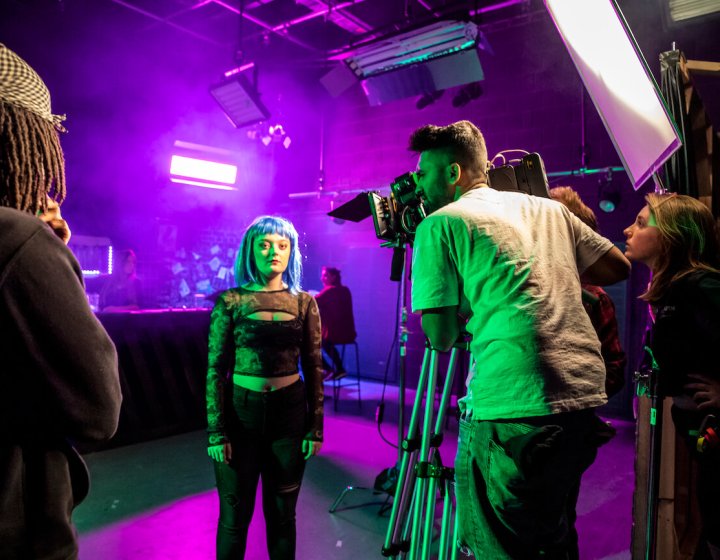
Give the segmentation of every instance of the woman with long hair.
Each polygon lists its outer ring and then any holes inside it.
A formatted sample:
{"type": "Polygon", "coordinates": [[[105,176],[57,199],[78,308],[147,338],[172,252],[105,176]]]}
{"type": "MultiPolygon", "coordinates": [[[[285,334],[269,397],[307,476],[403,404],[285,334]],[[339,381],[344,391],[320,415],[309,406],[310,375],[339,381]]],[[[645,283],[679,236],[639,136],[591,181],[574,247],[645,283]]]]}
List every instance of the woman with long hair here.
{"type": "Polygon", "coordinates": [[[654,320],[650,346],[658,366],[662,393],[673,398],[672,416],[677,432],[690,444],[692,461],[697,463],[698,471],[697,499],[703,526],[702,535],[714,560],[720,559],[720,447],[707,431],[708,427],[717,434],[720,415],[720,247],[715,220],[707,207],[693,197],[671,194],[651,194],[646,197],[647,204],[639,213],[634,223],[624,231],[627,239],[626,255],[630,260],[645,263],[652,270],[652,279],[647,291],[640,297],[650,304],[654,320]]]}
{"type": "Polygon", "coordinates": [[[302,262],[297,233],[292,223],[280,217],[263,216],[254,220],[244,235],[235,264],[236,287],[219,294],[211,316],[207,386],[207,405],[209,438],[208,453],[213,460],[220,503],[220,513],[217,532],[217,558],[222,559],[244,558],[248,529],[253,512],[258,479],[262,476],[262,498],[270,560],[295,559],[296,538],[295,511],[306,460],[319,452],[322,443],[323,399],[320,320],[317,305],[313,297],[300,289],[302,262]],[[298,373],[298,363],[302,366],[303,378],[298,373]]]}

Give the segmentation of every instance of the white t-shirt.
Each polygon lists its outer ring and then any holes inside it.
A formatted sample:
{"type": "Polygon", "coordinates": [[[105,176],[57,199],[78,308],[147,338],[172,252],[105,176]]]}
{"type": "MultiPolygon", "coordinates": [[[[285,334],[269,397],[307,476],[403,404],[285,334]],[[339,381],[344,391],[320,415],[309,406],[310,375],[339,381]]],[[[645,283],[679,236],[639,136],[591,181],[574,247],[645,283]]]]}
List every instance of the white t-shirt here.
{"type": "Polygon", "coordinates": [[[472,336],[471,349],[476,365],[466,404],[475,419],[486,420],[538,416],[599,406],[607,401],[604,389],[605,370],[598,338],[582,305],[579,274],[612,248],[613,244],[585,225],[557,201],[484,187],[470,190],[458,200],[431,214],[418,227],[414,243],[412,299],[413,311],[459,305],[465,297],[473,313],[467,327],[472,336]]]}

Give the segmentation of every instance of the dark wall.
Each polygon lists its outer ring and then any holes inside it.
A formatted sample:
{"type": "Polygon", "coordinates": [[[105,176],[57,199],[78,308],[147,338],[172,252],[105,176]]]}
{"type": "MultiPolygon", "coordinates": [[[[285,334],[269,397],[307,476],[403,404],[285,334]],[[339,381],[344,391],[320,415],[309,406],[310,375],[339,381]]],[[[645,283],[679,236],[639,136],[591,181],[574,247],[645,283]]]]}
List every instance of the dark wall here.
{"type": "MultiPolygon", "coordinates": [[[[335,100],[320,87],[318,77],[327,70],[318,59],[315,65],[259,56],[259,89],[275,120],[281,121],[294,141],[288,151],[274,144],[268,149],[229,125],[207,90],[235,62],[232,48],[207,44],[104,0],[12,0],[0,2],[0,40],[32,63],[52,90],[55,112],[67,113],[69,133],[62,138],[68,162],[69,198],[62,210],[77,234],[111,237],[116,246],[135,247],[141,266],[173,261],[158,248],[159,231],[177,227],[178,246],[191,247],[213,230],[241,232],[251,218],[261,213],[282,213],[297,222],[306,251],[306,287],[318,289],[320,266],[327,264],[342,268],[344,282],[354,292],[363,374],[382,377],[395,331],[398,285],[389,280],[391,251],[380,248],[369,221],[338,224],[324,214],[355,194],[290,199],[287,195],[317,190],[323,154],[325,190],[340,191],[386,188],[393,178],[415,167],[416,157],[405,149],[410,131],[427,123],[444,124],[461,119],[473,120],[485,133],[490,154],[514,148],[540,152],[548,172],[569,172],[581,168],[582,129],[585,125],[585,167],[598,168],[620,165],[619,159],[555,29],[539,2],[533,2],[523,17],[483,27],[493,51],[480,54],[485,74],[482,97],[461,108],[451,107],[452,91],[424,110],[416,110],[415,98],[370,108],[358,85],[335,100]],[[242,180],[236,193],[178,187],[168,181],[169,160],[175,139],[230,149],[238,154],[242,180]]],[[[658,76],[658,54],[674,41],[693,59],[719,60],[720,54],[712,22],[668,27],[655,0],[627,0],[620,3],[654,74],[658,76]]],[[[611,178],[622,191],[622,203],[613,215],[598,211],[598,174],[553,180],[553,185],[572,184],[598,216],[602,232],[613,241],[623,241],[622,229],[632,222],[650,185],[634,193],[621,171],[611,178]]],[[[410,316],[411,370],[418,369],[422,342],[417,317],[410,316]]],[[[637,346],[638,320],[627,314],[628,345],[637,346]]],[[[706,99],[720,99],[708,85],[706,99]]],[[[636,292],[629,292],[626,302],[635,302],[636,292]]]]}

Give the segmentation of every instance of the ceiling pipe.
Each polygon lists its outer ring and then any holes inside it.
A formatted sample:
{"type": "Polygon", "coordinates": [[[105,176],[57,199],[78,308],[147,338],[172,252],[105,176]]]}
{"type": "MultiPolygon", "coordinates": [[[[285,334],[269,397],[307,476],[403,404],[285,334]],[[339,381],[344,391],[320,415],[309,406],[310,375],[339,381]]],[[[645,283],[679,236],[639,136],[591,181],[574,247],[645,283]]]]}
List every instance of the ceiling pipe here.
{"type": "MultiPolygon", "coordinates": [[[[220,47],[225,47],[227,46],[213,39],[184,27],[158,15],[143,9],[124,0],[110,0],[111,2],[124,7],[156,21],[167,25],[182,32],[201,40],[220,47]]],[[[205,2],[201,2],[197,7],[205,4],[205,2]]]]}
{"type": "Polygon", "coordinates": [[[248,12],[231,5],[223,0],[213,0],[214,3],[229,10],[230,11],[239,15],[251,22],[261,27],[267,31],[272,32],[287,40],[292,42],[308,50],[315,52],[320,52],[318,49],[286,33],[286,29],[282,27],[276,29],[275,27],[247,13],[248,12]]]}
{"type": "MultiPolygon", "coordinates": [[[[315,11],[317,7],[321,5],[328,8],[327,19],[343,29],[354,35],[360,35],[372,31],[372,26],[358,17],[347,12],[339,5],[332,5],[329,0],[296,0],[297,3],[306,7],[312,11],[315,11]]],[[[365,0],[355,0],[351,5],[359,4],[365,0]]]]}

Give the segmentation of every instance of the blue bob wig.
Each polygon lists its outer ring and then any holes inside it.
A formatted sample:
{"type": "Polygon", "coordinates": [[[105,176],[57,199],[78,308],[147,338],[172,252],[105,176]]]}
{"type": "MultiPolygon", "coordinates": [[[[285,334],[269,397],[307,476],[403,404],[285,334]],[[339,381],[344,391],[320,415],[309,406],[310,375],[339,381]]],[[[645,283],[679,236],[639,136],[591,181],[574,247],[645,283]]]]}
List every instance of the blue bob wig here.
{"type": "Polygon", "coordinates": [[[296,229],[290,221],[278,216],[260,216],[255,219],[247,229],[243,237],[235,263],[235,280],[238,287],[248,283],[262,284],[264,280],[258,272],[253,252],[253,246],[257,238],[269,234],[276,234],[287,238],[290,242],[290,254],[287,268],[282,277],[283,282],[288,285],[289,291],[293,294],[298,294],[301,289],[302,267],[302,257],[298,245],[298,235],[296,229]]]}

